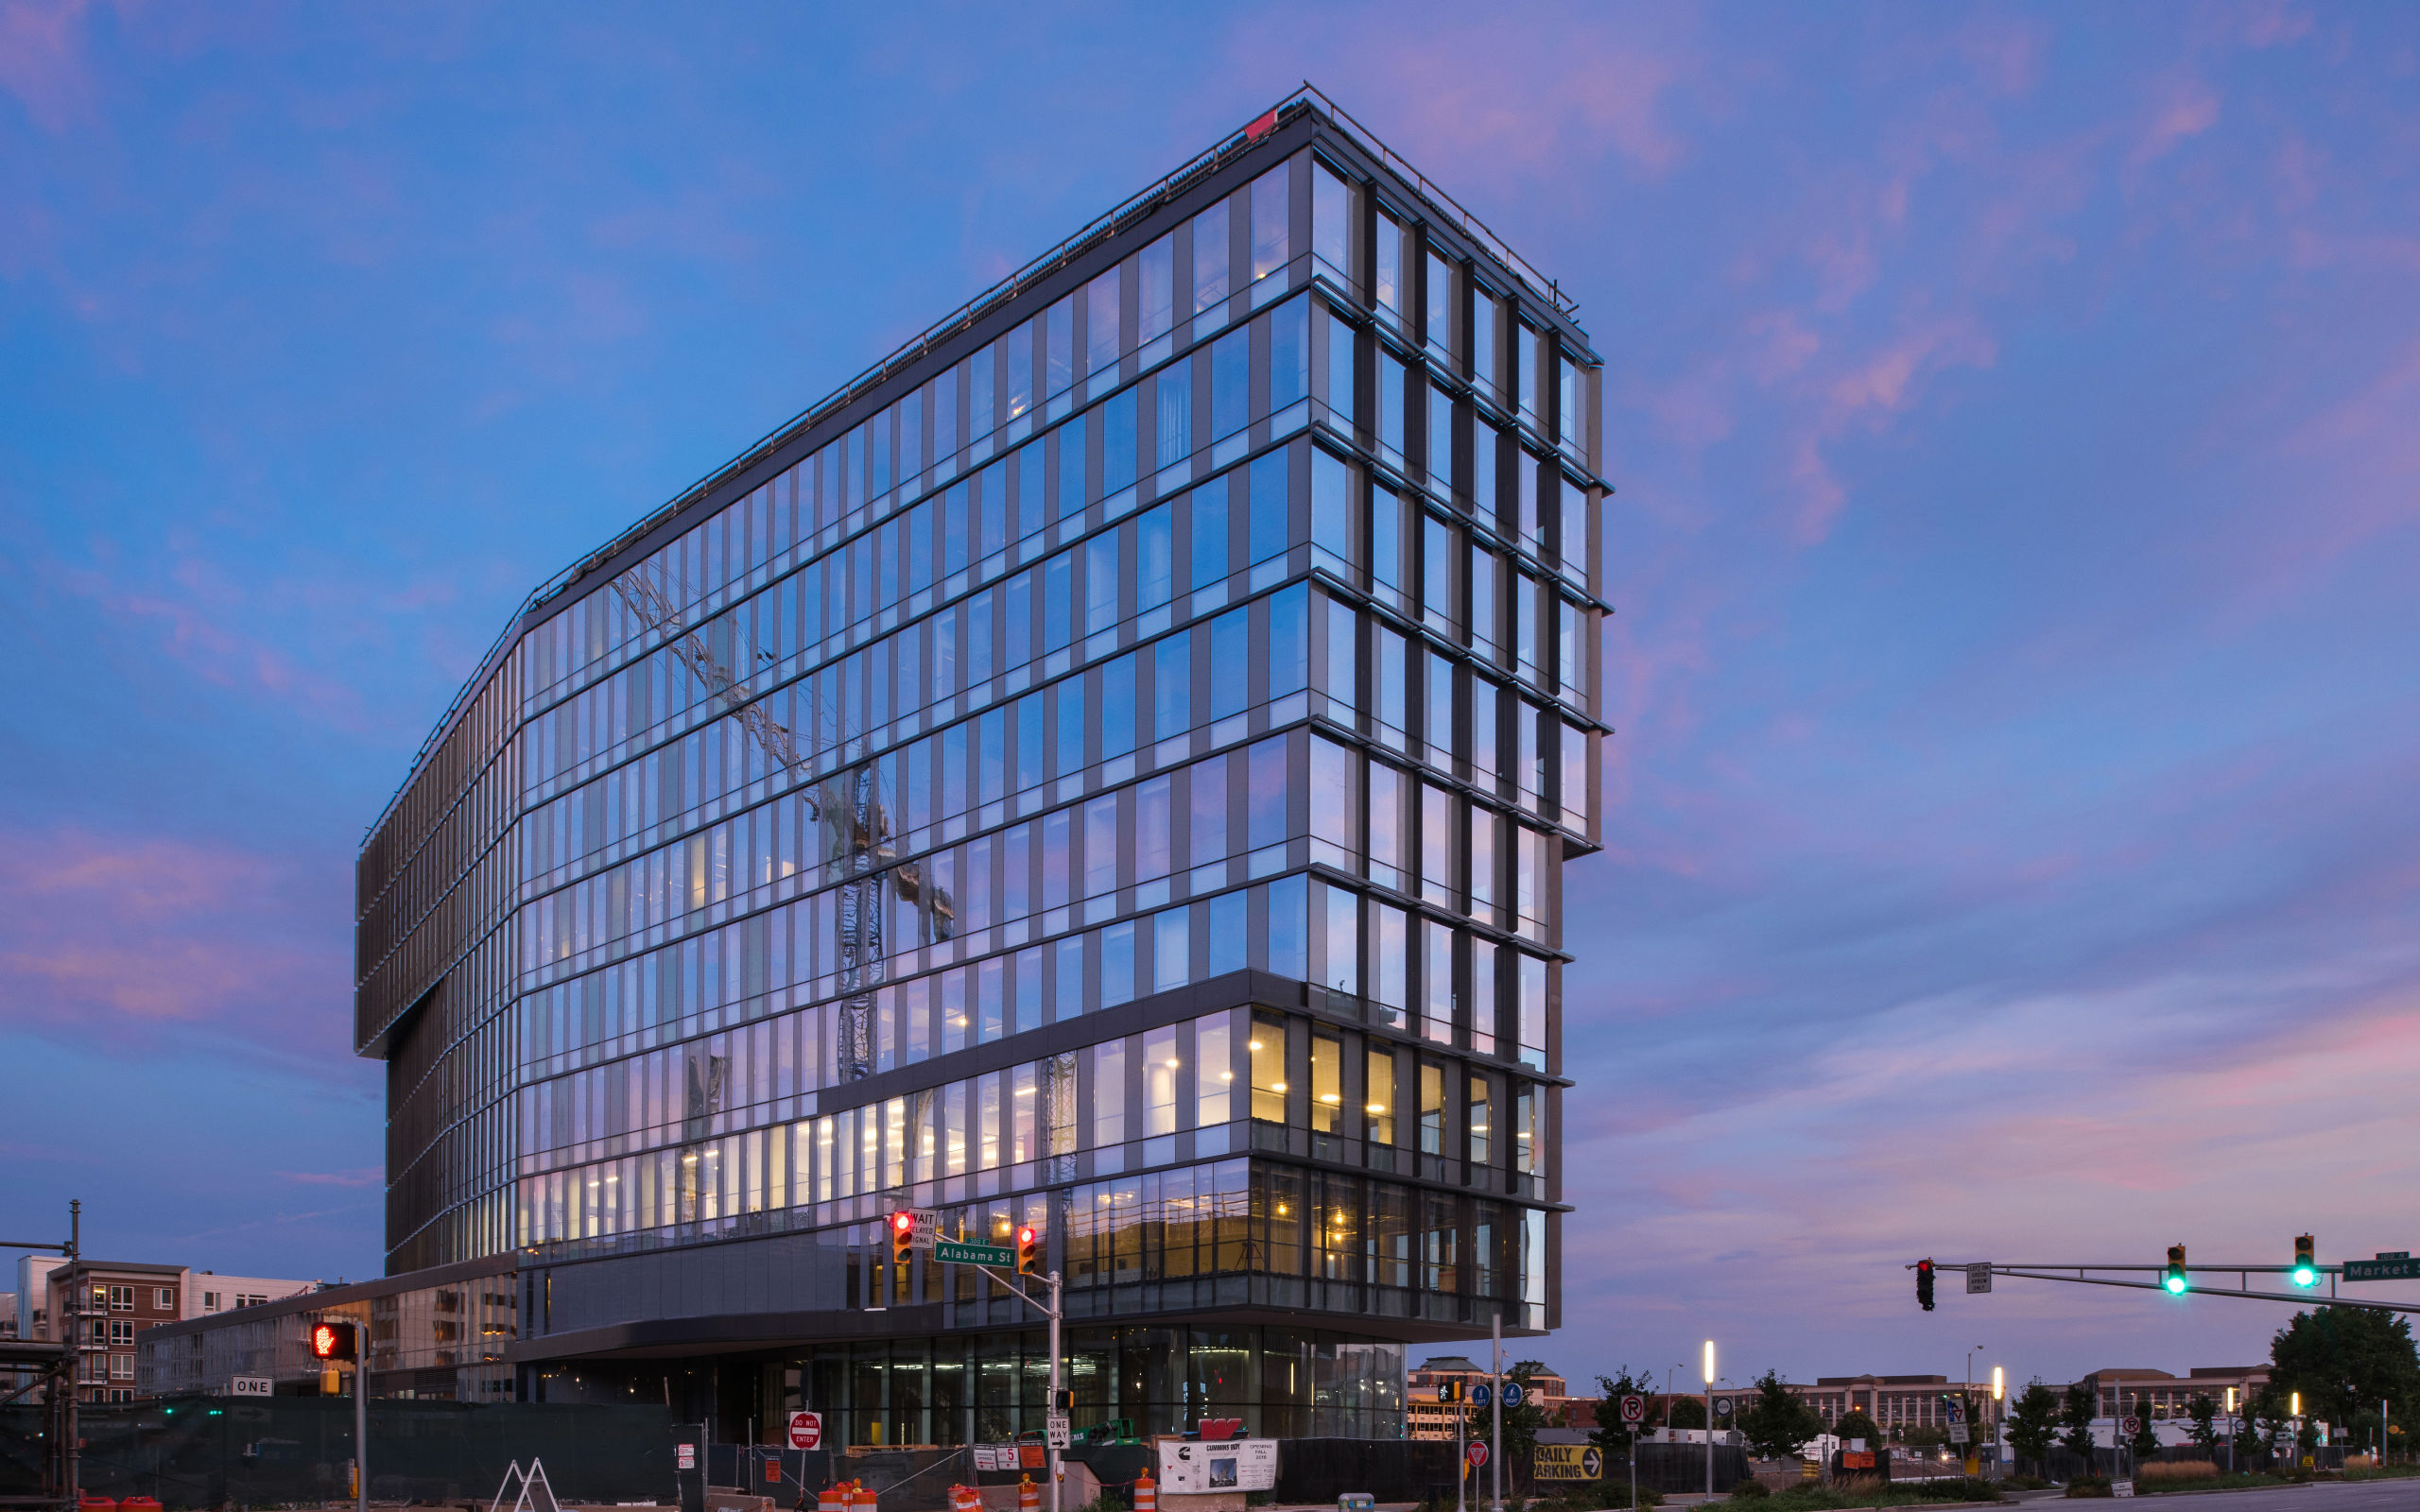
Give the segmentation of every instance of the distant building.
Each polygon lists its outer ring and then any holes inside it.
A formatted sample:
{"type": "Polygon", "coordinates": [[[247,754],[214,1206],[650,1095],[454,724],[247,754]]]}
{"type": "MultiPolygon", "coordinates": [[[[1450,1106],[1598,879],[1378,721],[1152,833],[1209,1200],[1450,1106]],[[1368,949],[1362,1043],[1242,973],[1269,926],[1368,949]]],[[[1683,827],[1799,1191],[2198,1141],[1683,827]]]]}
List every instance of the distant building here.
{"type": "MultiPolygon", "coordinates": [[[[1438,1385],[1460,1379],[1472,1387],[1491,1380],[1489,1370],[1465,1356],[1433,1356],[1407,1374],[1407,1433],[1413,1439],[1451,1440],[1456,1437],[1456,1413],[1472,1412],[1474,1425],[1486,1422],[1485,1409],[1437,1401],[1438,1385]]],[[[1565,1378],[1547,1371],[1530,1377],[1534,1393],[1527,1403],[1543,1408],[1549,1423],[1562,1423],[1570,1401],[1565,1378]]]]}
{"type": "Polygon", "coordinates": [[[2269,1383],[2273,1366],[2266,1363],[2253,1366],[2191,1367],[2185,1378],[2155,1369],[2132,1367],[2098,1369],[2082,1379],[2096,1391],[2100,1417],[2144,1416],[2155,1420],[2188,1418],[2195,1396],[2207,1396],[2221,1414],[2239,1409],[2242,1402],[2269,1383]]]}
{"type": "Polygon", "coordinates": [[[308,1292],[316,1283],[304,1280],[218,1277],[180,1265],[148,1263],[29,1259],[20,1263],[19,1335],[71,1344],[79,1351],[76,1376],[79,1400],[88,1402],[130,1401],[138,1392],[136,1358],[139,1341],[149,1330],[195,1316],[308,1292]],[[37,1307],[26,1309],[27,1297],[40,1298],[37,1307]]]}
{"type": "Polygon", "coordinates": [[[216,1312],[144,1332],[130,1366],[133,1386],[144,1396],[229,1392],[234,1377],[268,1377],[276,1395],[318,1395],[321,1367],[306,1347],[309,1329],[321,1320],[355,1321],[367,1334],[369,1392],[377,1397],[479,1401],[513,1400],[512,1371],[505,1353],[520,1333],[516,1282],[510,1256],[424,1269],[407,1276],[326,1288],[216,1312]]]}

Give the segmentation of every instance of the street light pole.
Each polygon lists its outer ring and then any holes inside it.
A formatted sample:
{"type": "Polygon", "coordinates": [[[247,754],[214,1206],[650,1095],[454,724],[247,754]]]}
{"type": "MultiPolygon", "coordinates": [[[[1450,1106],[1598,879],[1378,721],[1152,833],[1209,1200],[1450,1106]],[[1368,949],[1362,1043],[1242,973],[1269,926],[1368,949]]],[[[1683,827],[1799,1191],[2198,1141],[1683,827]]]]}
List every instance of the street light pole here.
{"type": "Polygon", "coordinates": [[[1703,1368],[1706,1442],[1705,1469],[1706,1472],[1705,1491],[1709,1497],[1713,1494],[1713,1416],[1711,1404],[1711,1388],[1715,1379],[1715,1343],[1708,1339],[1703,1346],[1703,1368]]]}

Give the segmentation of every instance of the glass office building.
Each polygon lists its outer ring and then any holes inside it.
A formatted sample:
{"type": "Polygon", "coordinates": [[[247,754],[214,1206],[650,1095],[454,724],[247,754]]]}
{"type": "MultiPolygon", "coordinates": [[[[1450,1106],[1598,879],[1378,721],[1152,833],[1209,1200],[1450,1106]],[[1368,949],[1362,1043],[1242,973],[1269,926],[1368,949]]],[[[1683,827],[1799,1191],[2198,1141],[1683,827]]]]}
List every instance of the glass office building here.
{"type": "Polygon", "coordinates": [[[357,1045],[388,1063],[389,1271],[517,1253],[516,1393],[540,1400],[666,1400],[742,1441],[813,1405],[847,1443],[957,1443],[1039,1426],[1045,1363],[1036,1316],[973,1268],[891,1263],[881,1219],[910,1204],[972,1238],[1036,1223],[1066,1281],[1078,1419],[1124,1417],[1146,1432],[1238,1415],[1261,1434],[1399,1436],[1404,1345],[1558,1324],[1561,865],[1598,847],[1599,365],[1556,287],[1322,97],[1303,94],[1119,207],[537,592],[424,748],[359,859],[357,1045]]]}

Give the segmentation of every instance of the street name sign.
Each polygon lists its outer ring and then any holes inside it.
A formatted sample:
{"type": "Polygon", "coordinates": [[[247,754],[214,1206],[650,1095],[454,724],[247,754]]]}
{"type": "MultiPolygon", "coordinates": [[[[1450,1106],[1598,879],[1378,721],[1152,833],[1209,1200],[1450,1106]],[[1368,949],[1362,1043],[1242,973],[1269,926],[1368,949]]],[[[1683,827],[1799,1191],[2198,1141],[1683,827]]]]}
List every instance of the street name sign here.
{"type": "Polygon", "coordinates": [[[2342,1278],[2345,1282],[2420,1279],[2420,1262],[2403,1253],[2380,1253],[2375,1261],[2348,1261],[2342,1262],[2342,1278]]]}
{"type": "Polygon", "coordinates": [[[937,1238],[934,1245],[934,1258],[938,1263],[973,1263],[1006,1267],[1014,1265],[1016,1257],[1011,1247],[970,1243],[954,1240],[937,1238]]]}

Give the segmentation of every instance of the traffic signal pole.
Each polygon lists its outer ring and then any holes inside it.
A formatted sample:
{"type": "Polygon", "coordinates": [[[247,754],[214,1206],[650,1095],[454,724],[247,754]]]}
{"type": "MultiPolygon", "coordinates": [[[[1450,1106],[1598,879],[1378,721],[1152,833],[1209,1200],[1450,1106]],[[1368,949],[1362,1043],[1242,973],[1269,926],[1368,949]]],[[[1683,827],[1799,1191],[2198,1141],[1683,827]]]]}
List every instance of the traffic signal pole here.
{"type": "Polygon", "coordinates": [[[368,1512],[368,1499],[366,1351],[357,1351],[354,1366],[355,1446],[355,1512],[368,1512]]]}
{"type": "Polygon", "coordinates": [[[2322,1265],[2315,1269],[2329,1278],[2330,1289],[2325,1298],[2310,1293],[2280,1293],[2249,1289],[2248,1279],[2251,1274],[2290,1274],[2293,1267],[2284,1265],[2229,1263],[2193,1267],[2196,1274],[2237,1272],[2239,1287],[2233,1289],[2190,1285],[2186,1293],[2172,1293],[2164,1280],[2171,1267],[2165,1264],[2079,1264],[2072,1263],[1942,1263],[1941,1268],[1963,1273],[1982,1264],[1993,1276],[2156,1291],[2168,1295],[2198,1296],[2291,1303],[2308,1307],[2317,1301],[2328,1306],[2354,1307],[2392,1313],[2420,1314],[2420,1302],[2385,1301],[2338,1295],[2334,1286],[2342,1267],[2322,1265]],[[2150,1280],[2126,1280],[2115,1275],[2093,1275],[2086,1272],[2148,1273],[2163,1279],[2150,1280]]]}
{"type": "MultiPolygon", "coordinates": [[[[1049,1357],[1047,1414],[1055,1414],[1063,1379],[1062,1351],[1062,1332],[1063,1317],[1062,1272],[1055,1270],[1048,1273],[1049,1303],[1040,1302],[1009,1277],[988,1264],[976,1266],[1000,1282],[1011,1292],[1046,1315],[1049,1357]]],[[[1062,1467],[1060,1447],[1055,1442],[1047,1445],[1050,1512],[1062,1512],[1061,1498],[1062,1467]]]]}

